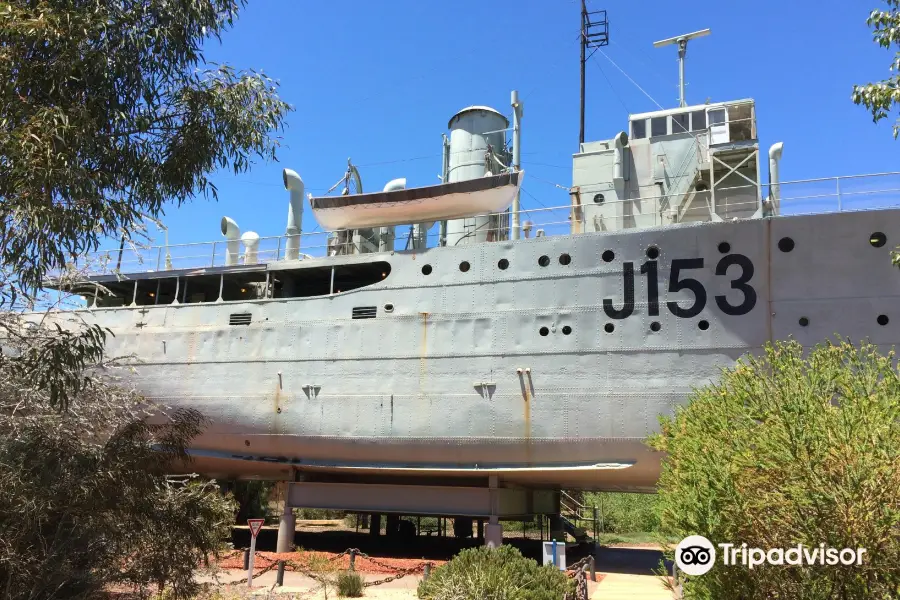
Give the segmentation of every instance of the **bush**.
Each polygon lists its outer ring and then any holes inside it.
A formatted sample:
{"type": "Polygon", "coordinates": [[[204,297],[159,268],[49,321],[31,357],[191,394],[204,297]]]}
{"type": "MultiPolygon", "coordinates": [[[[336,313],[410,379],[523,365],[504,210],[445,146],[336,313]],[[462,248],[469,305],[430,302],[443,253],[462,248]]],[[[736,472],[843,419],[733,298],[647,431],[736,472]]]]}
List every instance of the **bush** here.
{"type": "Polygon", "coordinates": [[[364,585],[364,581],[362,577],[358,572],[352,571],[342,571],[337,578],[338,595],[342,597],[358,598],[363,596],[364,585]]]}
{"type": "Polygon", "coordinates": [[[871,344],[856,346],[840,341],[814,347],[805,360],[800,344],[789,342],[766,346],[763,357],[743,359],[733,368],[725,371],[719,383],[695,392],[687,405],[676,410],[674,418],[661,418],[661,432],[650,439],[652,447],[667,452],[658,488],[662,531],[680,538],[694,534],[703,535],[714,544],[733,543],[759,549],[806,547],[866,548],[863,565],[762,565],[751,570],[744,566],[724,566],[719,556],[712,571],[684,583],[685,598],[739,598],[750,600],[769,598],[827,599],[900,598],[900,377],[893,365],[894,355],[881,356],[871,344]]]}
{"type": "Polygon", "coordinates": [[[503,545],[495,549],[481,547],[464,550],[446,564],[436,569],[428,580],[421,582],[418,588],[418,596],[424,600],[475,600],[560,600],[567,594],[574,593],[574,582],[557,568],[550,566],[539,566],[534,560],[523,557],[513,546],[503,545]]]}
{"type": "Polygon", "coordinates": [[[585,493],[584,504],[598,507],[600,532],[614,533],[657,532],[660,524],[657,509],[658,499],[655,494],[609,492],[585,493]]]}

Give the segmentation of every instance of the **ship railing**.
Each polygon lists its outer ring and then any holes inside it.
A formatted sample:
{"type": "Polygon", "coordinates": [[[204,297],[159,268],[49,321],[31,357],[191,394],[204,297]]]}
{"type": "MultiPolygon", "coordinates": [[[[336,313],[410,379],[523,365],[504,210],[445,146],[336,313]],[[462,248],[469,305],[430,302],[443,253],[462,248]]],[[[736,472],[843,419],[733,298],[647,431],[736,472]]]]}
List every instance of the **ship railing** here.
{"type": "MultiPolygon", "coordinates": [[[[780,197],[777,216],[783,216],[880,209],[900,207],[900,171],[867,175],[834,177],[779,182],[773,191],[780,197]]],[[[79,257],[77,265],[96,274],[147,272],[221,267],[227,264],[227,241],[218,241],[154,246],[126,245],[122,248],[116,247],[79,257]]],[[[677,221],[677,215],[666,212],[664,200],[671,196],[683,195],[679,194],[644,196],[620,201],[606,200],[601,206],[586,202],[580,211],[581,231],[610,231],[666,225],[677,221]]],[[[724,188],[716,187],[716,213],[724,220],[750,217],[758,210],[760,199],[770,197],[769,184],[748,184],[724,188]]],[[[530,232],[521,231],[521,237],[569,235],[573,232],[572,204],[533,207],[521,210],[520,223],[530,225],[530,232]]],[[[300,234],[300,258],[317,258],[337,254],[356,253],[351,241],[343,245],[328,241],[332,233],[314,231],[300,234]]],[[[460,238],[440,240],[437,222],[426,234],[426,247],[467,243],[473,237],[478,241],[496,241],[509,239],[508,227],[475,229],[474,225],[460,238]]],[[[261,264],[285,259],[286,235],[260,238],[255,263],[261,264]]],[[[393,250],[420,249],[412,246],[408,226],[396,226],[393,250]]],[[[236,264],[246,264],[245,247],[241,245],[236,264]]],[[[695,202],[710,202],[710,192],[704,192],[695,202]]],[[[700,216],[694,220],[710,220],[700,216]]],[[[490,221],[504,223],[504,219],[490,221]]],[[[508,216],[506,211],[497,216],[508,216]]]]}

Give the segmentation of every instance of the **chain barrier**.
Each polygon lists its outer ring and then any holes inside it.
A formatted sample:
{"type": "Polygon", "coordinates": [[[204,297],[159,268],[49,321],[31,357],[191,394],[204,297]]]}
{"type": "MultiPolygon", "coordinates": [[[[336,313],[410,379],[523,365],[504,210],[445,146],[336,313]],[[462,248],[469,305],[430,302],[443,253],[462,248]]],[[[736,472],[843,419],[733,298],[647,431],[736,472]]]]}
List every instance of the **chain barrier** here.
{"type": "Polygon", "coordinates": [[[566,569],[568,575],[574,578],[576,583],[574,594],[567,594],[566,600],[588,600],[588,575],[587,573],[590,569],[590,562],[593,556],[589,555],[574,563],[566,569]]]}
{"type": "MultiPolygon", "coordinates": [[[[327,562],[332,563],[352,553],[369,561],[373,564],[396,573],[380,580],[364,582],[362,586],[367,587],[375,586],[394,581],[423,570],[426,565],[433,567],[433,563],[426,561],[417,566],[401,569],[376,559],[354,548],[350,548],[345,551],[327,560],[327,562]]],[[[297,562],[286,559],[281,559],[291,571],[298,572],[322,584],[328,583],[326,579],[312,572],[305,566],[297,562]]],[[[254,568],[254,579],[278,567],[278,560],[258,555],[256,560],[270,561],[268,565],[258,572],[254,568]]],[[[236,550],[230,556],[240,555],[240,551],[236,550]]]]}

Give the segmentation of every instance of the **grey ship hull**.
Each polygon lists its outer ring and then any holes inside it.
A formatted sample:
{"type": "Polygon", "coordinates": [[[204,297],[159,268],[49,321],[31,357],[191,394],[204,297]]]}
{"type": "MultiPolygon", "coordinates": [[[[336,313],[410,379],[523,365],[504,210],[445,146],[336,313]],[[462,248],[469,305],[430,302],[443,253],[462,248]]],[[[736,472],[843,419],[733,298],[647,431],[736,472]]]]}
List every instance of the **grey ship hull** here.
{"type": "MultiPolygon", "coordinates": [[[[148,397],[168,405],[197,407],[213,422],[196,444],[194,469],[213,476],[294,479],[298,471],[345,480],[384,476],[460,479],[496,473],[505,484],[596,489],[650,489],[657,480],[661,456],[641,443],[658,425],[658,414],[672,414],[694,388],[715,381],[721,368],[770,341],[792,337],[810,346],[838,334],[888,347],[898,342],[900,279],[888,256],[900,227],[900,210],[773,218],[533,239],[404,252],[307,260],[290,266],[387,260],[391,266],[389,277],[369,287],[322,297],[80,310],[81,316],[113,329],[109,353],[137,355],[135,385],[148,397]],[[351,319],[354,307],[376,307],[376,318],[351,319]],[[250,325],[229,325],[230,314],[250,313],[250,325]],[[885,232],[889,243],[879,248],[869,243],[872,232],[885,232]],[[778,247],[785,237],[794,241],[789,253],[778,247]],[[646,257],[651,245],[660,251],[655,262],[646,257]],[[628,263],[633,272],[633,295],[628,290],[628,263]],[[880,314],[891,318],[886,326],[876,322],[880,314]]],[[[286,268],[285,263],[271,263],[269,270],[286,268]]]]}

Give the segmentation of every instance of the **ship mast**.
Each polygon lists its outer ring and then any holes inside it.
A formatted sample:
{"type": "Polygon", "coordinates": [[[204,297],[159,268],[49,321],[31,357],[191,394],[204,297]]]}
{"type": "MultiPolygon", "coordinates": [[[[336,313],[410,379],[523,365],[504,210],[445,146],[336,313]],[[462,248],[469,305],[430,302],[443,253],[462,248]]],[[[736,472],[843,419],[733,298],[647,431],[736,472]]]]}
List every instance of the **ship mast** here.
{"type": "Polygon", "coordinates": [[[586,0],[581,0],[581,25],[580,48],[580,127],[579,144],[583,144],[585,139],[585,66],[587,61],[599,47],[607,46],[609,42],[606,10],[587,11],[586,0]],[[594,52],[586,56],[586,48],[594,48],[594,52]]]}

